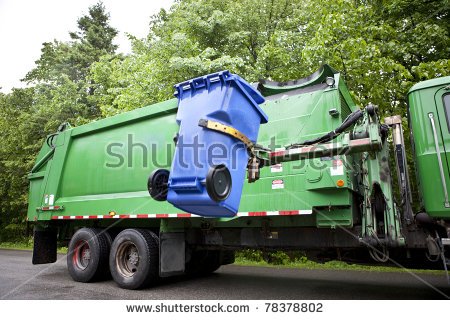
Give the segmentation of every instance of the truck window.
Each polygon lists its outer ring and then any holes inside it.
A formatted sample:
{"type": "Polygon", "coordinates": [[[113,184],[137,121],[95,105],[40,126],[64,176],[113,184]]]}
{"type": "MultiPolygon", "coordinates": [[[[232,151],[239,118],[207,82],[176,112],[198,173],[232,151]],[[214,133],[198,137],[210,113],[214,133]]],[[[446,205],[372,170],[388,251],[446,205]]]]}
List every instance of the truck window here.
{"type": "Polygon", "coordinates": [[[443,97],[443,103],[446,116],[447,123],[449,131],[450,131],[450,94],[445,94],[443,97]]]}

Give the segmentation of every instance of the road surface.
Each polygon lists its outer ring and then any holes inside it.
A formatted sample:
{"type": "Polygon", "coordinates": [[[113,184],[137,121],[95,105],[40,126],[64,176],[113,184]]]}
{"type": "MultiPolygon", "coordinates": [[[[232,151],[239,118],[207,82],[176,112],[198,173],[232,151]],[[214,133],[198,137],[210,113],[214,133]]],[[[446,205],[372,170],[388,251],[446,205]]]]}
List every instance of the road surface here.
{"type": "Polygon", "coordinates": [[[268,300],[281,299],[315,299],[319,300],[326,299],[448,299],[450,288],[443,275],[418,274],[417,277],[406,273],[327,270],[312,270],[277,268],[234,266],[236,265],[223,266],[213,274],[199,278],[188,278],[184,277],[167,280],[157,287],[138,291],[121,290],[112,280],[94,283],[79,283],[72,281],[67,271],[65,255],[58,255],[58,263],[32,266],[31,261],[31,251],[0,250],[0,299],[146,299],[159,299],[163,300],[176,299],[182,300],[187,299],[233,299],[237,300],[246,299],[268,300]]]}

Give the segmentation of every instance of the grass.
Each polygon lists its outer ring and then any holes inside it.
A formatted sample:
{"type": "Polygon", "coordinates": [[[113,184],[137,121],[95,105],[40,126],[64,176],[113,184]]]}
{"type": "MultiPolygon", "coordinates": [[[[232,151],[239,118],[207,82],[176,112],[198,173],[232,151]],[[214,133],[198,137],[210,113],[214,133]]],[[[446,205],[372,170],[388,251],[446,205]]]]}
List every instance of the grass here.
{"type": "MultiPolygon", "coordinates": [[[[0,245],[0,249],[4,249],[23,250],[28,251],[33,250],[33,243],[32,239],[27,241],[9,242],[1,242],[0,245]]],[[[58,253],[65,254],[67,253],[67,247],[59,247],[57,251],[58,253]]]]}
{"type": "Polygon", "coordinates": [[[31,241],[21,241],[17,242],[1,242],[0,245],[0,249],[6,249],[25,250],[32,250],[33,248],[33,242],[31,241]]]}
{"type": "Polygon", "coordinates": [[[265,267],[278,268],[276,269],[285,268],[319,270],[348,270],[361,271],[384,272],[410,272],[443,275],[445,271],[439,270],[411,269],[405,269],[393,266],[382,266],[353,264],[335,260],[323,263],[319,263],[308,260],[297,260],[288,262],[284,261],[283,264],[272,264],[265,261],[257,261],[236,255],[235,265],[246,266],[265,267]]]}

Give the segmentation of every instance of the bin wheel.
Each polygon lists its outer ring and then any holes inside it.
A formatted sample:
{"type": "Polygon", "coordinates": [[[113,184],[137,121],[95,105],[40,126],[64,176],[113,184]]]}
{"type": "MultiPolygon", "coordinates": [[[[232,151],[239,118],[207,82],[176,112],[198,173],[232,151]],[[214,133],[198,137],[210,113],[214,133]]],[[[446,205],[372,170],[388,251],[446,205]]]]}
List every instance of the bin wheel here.
{"type": "Polygon", "coordinates": [[[114,280],[121,288],[130,289],[138,289],[153,285],[159,281],[159,244],[158,237],[151,231],[143,229],[126,229],[119,233],[113,242],[109,258],[109,263],[112,276],[114,280]]]}
{"type": "Polygon", "coordinates": [[[150,174],[148,181],[148,190],[151,196],[154,200],[161,201],[167,201],[168,185],[169,175],[170,173],[167,169],[156,169],[150,174]]]}
{"type": "Polygon", "coordinates": [[[229,195],[231,191],[232,185],[232,180],[231,175],[228,169],[224,164],[219,164],[221,165],[216,165],[211,167],[208,172],[206,179],[206,187],[208,194],[212,200],[217,202],[225,200],[229,195]]]}
{"type": "Polygon", "coordinates": [[[76,232],[69,243],[67,259],[68,271],[74,281],[81,282],[91,282],[105,278],[109,275],[108,264],[108,259],[111,239],[102,229],[82,228],[76,232]]]}

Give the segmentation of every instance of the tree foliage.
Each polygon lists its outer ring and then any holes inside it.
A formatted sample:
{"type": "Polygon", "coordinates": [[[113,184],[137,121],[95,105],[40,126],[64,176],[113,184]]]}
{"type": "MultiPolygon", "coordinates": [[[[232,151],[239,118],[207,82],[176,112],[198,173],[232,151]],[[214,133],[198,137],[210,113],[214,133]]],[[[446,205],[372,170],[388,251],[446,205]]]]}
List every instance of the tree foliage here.
{"type": "MultiPolygon", "coordinates": [[[[71,41],[63,42],[56,40],[43,44],[40,57],[36,62],[35,68],[28,72],[23,80],[30,84],[30,88],[22,89],[13,89],[12,93],[5,95],[0,95],[0,126],[3,140],[0,146],[0,192],[1,196],[0,217],[0,230],[18,230],[15,226],[24,221],[27,203],[27,174],[34,164],[35,158],[41,147],[46,136],[55,131],[62,122],[68,121],[75,125],[86,123],[101,116],[97,103],[92,100],[94,90],[92,81],[87,78],[91,65],[105,54],[114,54],[116,47],[112,42],[117,32],[108,23],[109,17],[102,4],[99,3],[89,8],[88,14],[78,19],[78,30],[70,33],[71,41]]],[[[0,232],[0,237],[5,236],[4,232],[0,232]]]]}
{"type": "Polygon", "coordinates": [[[381,115],[406,114],[406,93],[413,84],[419,81],[450,74],[450,0],[338,0],[325,2],[317,0],[235,0],[179,0],[168,10],[162,10],[150,19],[148,35],[144,40],[129,36],[132,46],[132,54],[116,54],[116,47],[112,41],[118,32],[109,25],[109,16],[101,2],[89,9],[88,13],[78,20],[78,30],[70,33],[71,40],[65,43],[57,40],[43,44],[41,56],[24,80],[32,86],[27,89],[15,89],[12,93],[0,96],[0,127],[5,141],[0,147],[0,187],[3,223],[9,223],[13,217],[23,216],[26,205],[26,176],[45,135],[54,131],[61,122],[68,121],[76,125],[164,100],[172,97],[174,84],[196,76],[225,69],[237,73],[250,82],[263,78],[278,81],[292,80],[307,76],[326,63],[341,71],[356,101],[361,105],[371,102],[380,106],[381,115]]]}
{"type": "Polygon", "coordinates": [[[222,69],[228,69],[241,75],[249,81],[255,81],[261,78],[283,81],[295,79],[306,76],[318,69],[321,63],[327,63],[342,71],[355,98],[362,105],[372,102],[379,105],[385,114],[405,113],[405,95],[409,87],[415,82],[449,73],[448,62],[450,48],[448,0],[429,1],[429,5],[411,0],[386,1],[382,0],[364,1],[339,0],[330,2],[325,5],[316,0],[295,1],[285,0],[241,0],[235,1],[213,0],[199,1],[185,0],[175,4],[169,12],[163,10],[151,19],[149,36],[144,40],[133,39],[133,54],[118,58],[105,57],[91,67],[91,78],[97,83],[96,100],[105,115],[110,115],[172,97],[172,84],[192,77],[222,69]]]}

